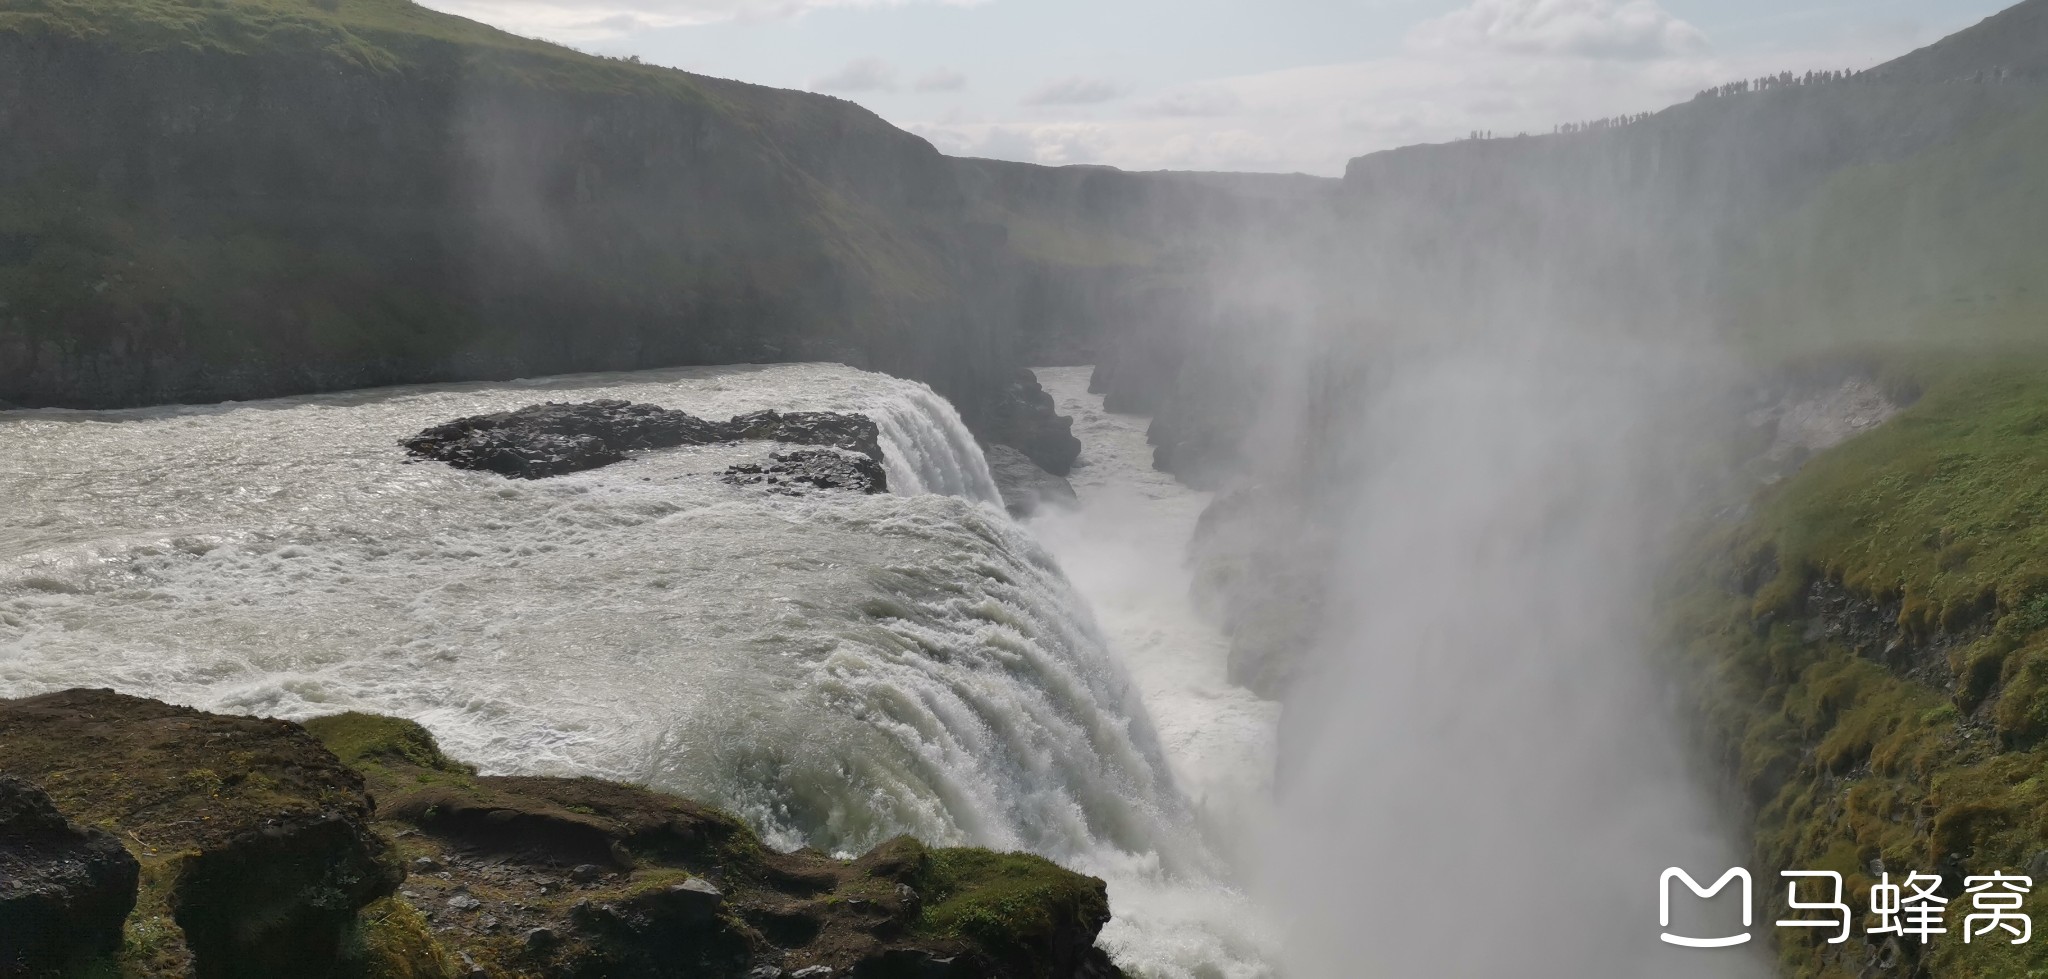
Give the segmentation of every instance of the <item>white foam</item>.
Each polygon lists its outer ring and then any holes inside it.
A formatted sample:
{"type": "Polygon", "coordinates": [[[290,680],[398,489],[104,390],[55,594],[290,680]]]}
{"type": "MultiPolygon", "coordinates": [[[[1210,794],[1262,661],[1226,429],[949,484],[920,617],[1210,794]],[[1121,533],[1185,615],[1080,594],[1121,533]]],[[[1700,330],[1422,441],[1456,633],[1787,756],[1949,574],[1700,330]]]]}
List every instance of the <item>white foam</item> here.
{"type": "Polygon", "coordinates": [[[299,718],[359,708],[419,719],[455,754],[496,773],[585,774],[643,782],[735,809],[777,844],[855,853],[902,832],[948,843],[1032,850],[1116,880],[1120,915],[1104,943],[1159,979],[1197,974],[1176,963],[1229,944],[1163,909],[1216,889],[1211,865],[1137,693],[1054,560],[999,508],[985,462],[951,407],[925,387],[833,365],[789,365],[407,388],[200,408],[0,414],[0,496],[11,504],[0,534],[0,698],[97,685],[213,710],[299,718]],[[532,483],[405,460],[398,439],[454,416],[596,397],[630,398],[717,418],[757,409],[864,411],[879,421],[896,495],[780,498],[720,483],[719,472],[774,448],[751,443],[657,452],[602,470],[532,483]]]}

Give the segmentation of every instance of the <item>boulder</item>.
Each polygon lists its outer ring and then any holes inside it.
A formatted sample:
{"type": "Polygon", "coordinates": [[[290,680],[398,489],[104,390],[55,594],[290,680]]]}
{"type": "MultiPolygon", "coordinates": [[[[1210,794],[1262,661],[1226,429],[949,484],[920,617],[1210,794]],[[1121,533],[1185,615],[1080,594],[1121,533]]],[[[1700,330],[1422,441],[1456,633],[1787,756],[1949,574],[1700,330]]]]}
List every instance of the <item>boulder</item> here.
{"type": "Polygon", "coordinates": [[[81,829],[66,819],[43,791],[21,780],[0,775],[0,976],[32,975],[69,966],[119,949],[124,922],[136,904],[139,870],[137,860],[110,834],[98,829],[81,829]]]}
{"type": "Polygon", "coordinates": [[[135,844],[150,883],[141,903],[168,912],[197,977],[320,977],[335,974],[361,909],[394,891],[403,874],[369,824],[372,808],[361,778],[295,723],[215,715],[104,691],[77,690],[0,703],[0,769],[40,784],[60,812],[77,822],[106,827],[135,844]]]}
{"type": "Polygon", "coordinates": [[[1007,445],[991,444],[985,448],[985,455],[996,484],[1009,512],[1018,518],[1029,516],[1048,506],[1075,506],[1078,501],[1072,486],[1067,479],[1048,472],[1019,450],[1007,445]]]}
{"type": "Polygon", "coordinates": [[[882,460],[878,425],[863,415],[826,412],[757,412],[718,423],[680,411],[619,400],[599,400],[577,404],[547,403],[496,414],[466,417],[429,428],[401,442],[410,454],[465,469],[487,471],[514,478],[537,479],[604,467],[627,459],[635,452],[695,445],[753,440],[835,448],[864,455],[879,465],[882,460]]]}

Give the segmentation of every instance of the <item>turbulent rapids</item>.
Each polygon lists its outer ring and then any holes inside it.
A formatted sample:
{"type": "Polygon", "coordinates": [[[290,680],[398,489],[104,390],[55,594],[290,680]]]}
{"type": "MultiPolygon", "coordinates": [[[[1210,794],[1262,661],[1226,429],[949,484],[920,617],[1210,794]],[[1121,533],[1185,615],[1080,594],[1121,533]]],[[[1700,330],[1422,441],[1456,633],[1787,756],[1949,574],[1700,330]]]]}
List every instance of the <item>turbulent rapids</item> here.
{"type": "MultiPolygon", "coordinates": [[[[1211,903],[1215,862],[1197,835],[1139,694],[1049,553],[1003,513],[982,455],[950,406],[925,387],[827,364],[592,376],[506,384],[408,388],[200,408],[0,414],[0,437],[12,462],[0,481],[15,517],[0,541],[0,698],[92,685],[222,711],[301,719],[358,708],[421,720],[455,753],[502,773],[595,775],[650,784],[733,809],[777,845],[854,854],[902,832],[933,841],[1036,851],[1109,878],[1115,891],[1211,903]],[[531,483],[408,460],[397,440],[437,421],[542,402],[623,398],[719,417],[763,409],[863,412],[879,424],[893,495],[779,497],[721,483],[719,473],[785,446],[749,442],[653,452],[602,470],[531,483]]],[[[1104,937],[1132,965],[1157,975],[1257,975],[1185,914],[1143,906],[1104,937]]]]}

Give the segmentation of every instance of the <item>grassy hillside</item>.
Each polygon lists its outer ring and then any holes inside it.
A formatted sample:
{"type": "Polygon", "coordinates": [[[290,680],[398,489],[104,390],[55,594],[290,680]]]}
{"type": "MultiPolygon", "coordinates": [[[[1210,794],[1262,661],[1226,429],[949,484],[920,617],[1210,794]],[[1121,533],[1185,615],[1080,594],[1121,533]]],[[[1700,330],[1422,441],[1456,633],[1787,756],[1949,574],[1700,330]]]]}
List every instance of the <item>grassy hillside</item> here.
{"type": "Polygon", "coordinates": [[[946,163],[926,144],[847,104],[583,55],[391,0],[0,0],[0,339],[0,399],[37,403],[106,404],[247,397],[402,381],[816,356],[871,362],[957,392],[969,392],[1006,358],[989,323],[958,311],[986,255],[962,247],[958,188],[947,194],[946,163]],[[986,350],[980,364],[956,357],[962,345],[986,350]]]}
{"type": "MultiPolygon", "coordinates": [[[[1742,524],[1711,529],[1673,579],[1667,606],[1682,674],[1689,678],[1708,742],[1721,751],[1755,812],[1756,872],[1773,878],[1780,869],[1834,870],[1849,879],[1852,907],[1863,909],[1880,872],[1941,874],[1951,934],[1924,949],[1857,937],[1832,947],[1804,933],[1778,932],[1787,976],[1848,979],[1878,961],[1903,960],[1902,974],[1977,979],[2031,976],[2048,967],[2048,947],[1961,940],[1964,877],[2001,871],[2048,879],[2048,593],[2048,358],[2038,350],[1995,357],[1916,357],[1893,371],[1893,383],[1925,388],[1920,401],[1885,427],[1817,458],[1794,478],[1765,492],[1742,524]]],[[[1761,914],[1766,921],[1785,916],[1781,905],[1761,914]]]]}
{"type": "Polygon", "coordinates": [[[450,49],[458,49],[473,64],[494,68],[534,85],[584,87],[604,91],[659,91],[683,97],[702,97],[681,73],[584,55],[561,46],[523,38],[466,19],[435,12],[407,0],[0,0],[0,29],[32,36],[111,42],[138,51],[190,50],[249,55],[283,52],[315,54],[380,71],[415,70],[443,65],[450,49]]]}
{"type": "MultiPolygon", "coordinates": [[[[1995,87],[2029,96],[2014,112],[1984,116],[1919,153],[1846,167],[1828,176],[1800,206],[1762,225],[1738,246],[1724,282],[1725,314],[1759,365],[1861,364],[1911,407],[1880,429],[1818,456],[1790,479],[1760,491],[1739,520],[1708,525],[1665,589],[1671,647],[1695,697],[1701,728],[1752,808],[1757,871],[1835,870],[1849,879],[1851,907],[1866,908],[1879,874],[1940,873],[1950,933],[1925,946],[1857,935],[1839,947],[1787,929],[1776,933],[1786,976],[1846,979],[1883,967],[1900,976],[1987,979],[2048,974],[2048,947],[1961,938],[1970,903],[1962,879],[2002,871],[2048,881],[2048,405],[2048,171],[2048,97],[2024,79],[1986,85],[1977,78],[2037,72],[2048,35],[2048,5],[2034,0],[1953,39],[1879,69],[1888,84],[1919,83],[1939,92],[1995,87]]],[[[1764,920],[1786,916],[1780,888],[1764,920]]]]}
{"type": "Polygon", "coordinates": [[[749,361],[835,360],[925,381],[952,399],[983,438],[1030,446],[1052,418],[1010,391],[1022,361],[1090,358],[1100,333],[1161,290],[1199,291],[1208,250],[1186,244],[1228,236],[1256,210],[1229,187],[1112,171],[952,160],[852,103],[583,54],[394,0],[0,0],[0,403],[86,407],[250,398],[398,383],[749,361]]]}

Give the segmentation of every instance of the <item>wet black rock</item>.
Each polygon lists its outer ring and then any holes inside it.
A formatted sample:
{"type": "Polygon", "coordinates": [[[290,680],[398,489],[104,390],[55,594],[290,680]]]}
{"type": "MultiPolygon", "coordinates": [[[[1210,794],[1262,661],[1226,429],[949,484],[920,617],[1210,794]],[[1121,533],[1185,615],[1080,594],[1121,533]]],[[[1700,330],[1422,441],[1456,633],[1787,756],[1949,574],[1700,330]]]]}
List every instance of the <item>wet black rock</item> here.
{"type": "Polygon", "coordinates": [[[886,472],[880,463],[866,456],[825,449],[772,453],[768,464],[741,464],[729,468],[722,478],[729,483],[740,486],[765,486],[770,492],[784,495],[801,496],[815,490],[835,490],[874,494],[885,493],[888,488],[886,472]]]}
{"type": "Polygon", "coordinates": [[[728,441],[746,440],[769,441],[800,445],[824,446],[862,454],[879,464],[883,459],[878,425],[864,415],[824,412],[778,412],[770,410],[736,417],[723,425],[728,441]]]}
{"type": "Polygon", "coordinates": [[[111,952],[119,947],[123,923],[137,901],[139,864],[111,834],[95,829],[82,829],[70,823],[43,792],[26,782],[0,775],[0,976],[32,975],[73,965],[81,958],[111,952]]]}
{"type": "Polygon", "coordinates": [[[1013,446],[1043,470],[1058,476],[1067,476],[1080,453],[1082,444],[1072,433],[1072,419],[1059,415],[1053,398],[1042,387],[1031,370],[1019,368],[1011,377],[1000,395],[988,433],[989,441],[1013,446]]]}
{"type": "Polygon", "coordinates": [[[515,478],[536,479],[599,468],[623,461],[633,452],[723,442],[758,440],[831,447],[864,454],[879,466],[882,456],[877,425],[863,415],[819,412],[757,412],[721,422],[702,419],[685,412],[619,400],[602,400],[574,404],[548,403],[497,414],[467,417],[426,429],[402,443],[411,454],[466,469],[488,471],[515,478]]]}
{"type": "Polygon", "coordinates": [[[992,475],[1009,512],[1016,517],[1029,516],[1048,506],[1074,506],[1078,499],[1068,479],[1049,473],[1019,450],[1006,445],[993,444],[986,447],[985,454],[992,475]]]}

